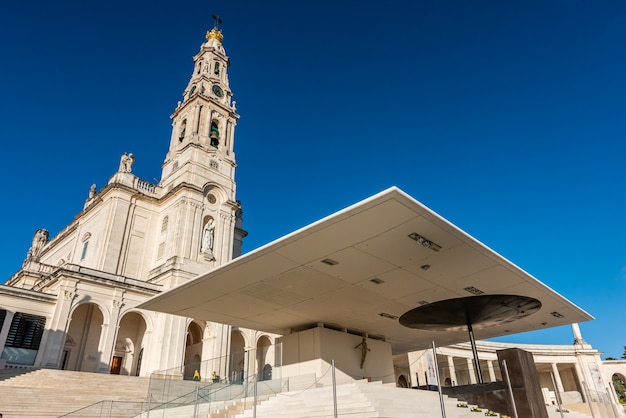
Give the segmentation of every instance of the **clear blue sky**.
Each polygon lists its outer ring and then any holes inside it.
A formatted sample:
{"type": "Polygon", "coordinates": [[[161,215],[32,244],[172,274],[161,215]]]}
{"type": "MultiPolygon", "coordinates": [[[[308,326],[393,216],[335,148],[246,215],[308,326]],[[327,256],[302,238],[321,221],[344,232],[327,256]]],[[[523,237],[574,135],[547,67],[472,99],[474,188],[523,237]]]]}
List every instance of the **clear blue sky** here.
{"type": "MultiPolygon", "coordinates": [[[[271,1],[67,1],[5,1],[0,7],[0,137],[2,141],[2,254],[0,283],[20,268],[36,228],[47,228],[54,236],[80,211],[92,182],[102,188],[118,166],[121,152],[132,152],[138,158],[132,171],[146,181],[158,179],[170,138],[170,117],[191,75],[193,59],[216,12],[223,17],[224,45],[231,59],[230,80],[241,118],[236,133],[238,197],[245,205],[246,252],[394,184],[595,316],[597,320],[581,324],[584,338],[608,356],[621,357],[626,340],[622,308],[626,294],[626,162],[626,1],[571,0],[510,2],[494,1],[271,1]]],[[[507,341],[569,344],[574,340],[568,326],[535,333],[507,337],[507,341]]]]}

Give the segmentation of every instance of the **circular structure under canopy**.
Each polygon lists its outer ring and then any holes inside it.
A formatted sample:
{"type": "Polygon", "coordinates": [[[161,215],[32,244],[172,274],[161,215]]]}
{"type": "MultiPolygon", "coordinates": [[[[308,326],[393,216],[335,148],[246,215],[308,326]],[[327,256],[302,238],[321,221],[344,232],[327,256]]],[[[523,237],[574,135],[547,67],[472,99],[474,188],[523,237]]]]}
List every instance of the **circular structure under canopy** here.
{"type": "Polygon", "coordinates": [[[418,307],[404,313],[399,320],[400,324],[409,328],[432,331],[455,331],[466,330],[470,327],[477,329],[485,328],[512,322],[533,314],[541,308],[541,302],[531,297],[512,295],[481,295],[450,299],[440,301],[418,307]]]}

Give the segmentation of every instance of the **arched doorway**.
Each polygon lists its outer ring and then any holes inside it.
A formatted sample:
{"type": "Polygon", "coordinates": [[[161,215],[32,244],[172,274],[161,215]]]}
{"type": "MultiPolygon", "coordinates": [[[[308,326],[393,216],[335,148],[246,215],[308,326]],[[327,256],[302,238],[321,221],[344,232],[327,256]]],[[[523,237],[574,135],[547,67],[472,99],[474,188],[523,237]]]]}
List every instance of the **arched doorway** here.
{"type": "Polygon", "coordinates": [[[139,375],[139,353],[142,349],[143,345],[143,340],[146,329],[146,324],[144,319],[138,312],[131,312],[124,315],[120,321],[110,369],[111,374],[135,375],[139,375]]]}
{"type": "Polygon", "coordinates": [[[230,359],[229,376],[232,383],[243,383],[245,366],[245,341],[241,332],[237,331],[231,331],[230,359]]]}
{"type": "Polygon", "coordinates": [[[269,363],[267,358],[268,352],[271,346],[271,342],[268,336],[263,336],[257,341],[256,356],[256,366],[257,364],[256,372],[258,375],[258,380],[271,380],[271,365],[267,363],[269,363]]]}
{"type": "Polygon", "coordinates": [[[67,370],[92,372],[96,372],[102,360],[102,353],[98,351],[104,318],[99,306],[93,303],[86,303],[80,305],[72,312],[64,346],[62,367],[67,370]]]}
{"type": "Polygon", "coordinates": [[[200,370],[201,368],[203,341],[203,333],[204,323],[200,323],[199,321],[192,321],[189,325],[187,331],[186,344],[184,360],[184,379],[192,379],[194,374],[195,370],[200,370]]]}
{"type": "Polygon", "coordinates": [[[401,388],[407,388],[409,387],[408,382],[405,376],[404,375],[400,375],[397,382],[397,386],[401,388]]]}
{"type": "Polygon", "coordinates": [[[626,378],[622,374],[616,373],[612,375],[612,384],[618,399],[620,403],[626,403],[626,378]]]}

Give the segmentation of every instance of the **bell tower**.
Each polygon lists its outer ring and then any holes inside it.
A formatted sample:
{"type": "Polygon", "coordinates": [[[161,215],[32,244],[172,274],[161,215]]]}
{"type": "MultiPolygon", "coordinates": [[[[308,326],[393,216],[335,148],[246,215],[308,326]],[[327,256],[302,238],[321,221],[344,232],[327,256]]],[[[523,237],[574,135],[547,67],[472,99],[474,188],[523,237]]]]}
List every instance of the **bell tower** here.
{"type": "Polygon", "coordinates": [[[160,185],[167,191],[171,190],[183,183],[204,187],[209,182],[216,182],[231,193],[228,198],[234,200],[235,185],[234,181],[235,159],[233,144],[235,126],[239,116],[236,112],[235,103],[232,99],[232,92],[229,87],[228,72],[229,60],[222,45],[223,36],[219,28],[220,18],[214,15],[215,23],[213,29],[207,32],[205,41],[197,55],[193,57],[194,67],[189,83],[183,92],[183,100],[179,102],[171,118],[173,122],[170,146],[163,165],[160,185]]]}
{"type": "Polygon", "coordinates": [[[221,19],[214,15],[215,25],[206,35],[206,42],[201,45],[200,50],[193,58],[194,66],[190,79],[172,116],[172,129],[169,148],[162,167],[162,173],[159,185],[162,191],[161,204],[156,256],[151,278],[166,277],[165,271],[171,271],[168,266],[178,266],[192,275],[227,262],[241,254],[242,240],[248,234],[242,229],[241,206],[236,199],[234,139],[234,132],[238,117],[229,84],[228,73],[229,59],[222,44],[223,36],[219,26],[221,19]]]}

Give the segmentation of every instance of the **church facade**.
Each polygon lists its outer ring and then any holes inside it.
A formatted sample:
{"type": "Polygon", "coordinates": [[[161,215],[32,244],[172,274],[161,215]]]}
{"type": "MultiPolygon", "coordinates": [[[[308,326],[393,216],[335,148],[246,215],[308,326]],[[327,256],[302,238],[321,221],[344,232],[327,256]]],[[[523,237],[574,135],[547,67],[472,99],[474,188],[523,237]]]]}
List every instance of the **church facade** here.
{"type": "Polygon", "coordinates": [[[163,164],[160,183],[152,185],[131,173],[135,155],[123,153],[119,168],[100,191],[93,185],[82,210],[69,225],[52,238],[46,229],[37,230],[22,268],[0,287],[0,366],[54,368],[81,371],[145,376],[152,372],[217,359],[208,372],[226,376],[241,375],[244,369],[261,371],[267,366],[264,356],[270,356],[275,335],[200,320],[136,309],[138,304],[163,291],[169,289],[240,255],[245,232],[242,227],[242,208],[236,197],[234,135],[238,117],[228,79],[229,60],[222,45],[223,36],[216,26],[207,36],[194,60],[192,75],[173,114],[170,145],[163,164]],[[243,354],[260,347],[263,356],[247,356],[243,354]]]}

